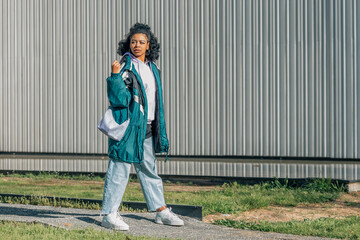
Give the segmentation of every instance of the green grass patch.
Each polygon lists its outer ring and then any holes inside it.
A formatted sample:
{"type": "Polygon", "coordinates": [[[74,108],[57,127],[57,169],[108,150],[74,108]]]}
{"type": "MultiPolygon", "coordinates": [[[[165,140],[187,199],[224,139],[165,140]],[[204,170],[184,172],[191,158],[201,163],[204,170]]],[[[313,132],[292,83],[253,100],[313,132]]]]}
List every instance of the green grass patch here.
{"type": "MultiPolygon", "coordinates": [[[[101,205],[97,203],[90,203],[85,201],[75,200],[58,200],[54,197],[55,198],[47,198],[40,196],[31,196],[29,200],[29,198],[22,197],[18,197],[0,196],[0,203],[19,204],[32,205],[51,206],[58,207],[75,208],[86,209],[101,210],[101,205]]],[[[121,211],[142,212],[146,212],[146,210],[140,210],[136,209],[136,210],[126,206],[122,205],[121,205],[119,209],[121,211]]]]}
{"type": "MultiPolygon", "coordinates": [[[[203,214],[206,215],[215,213],[236,214],[249,210],[263,208],[270,206],[284,206],[289,207],[304,204],[319,203],[332,201],[339,197],[340,193],[346,190],[342,185],[333,183],[329,180],[311,180],[306,184],[300,187],[286,181],[280,181],[276,179],[274,181],[250,186],[236,183],[226,183],[211,190],[201,191],[185,191],[177,190],[176,186],[190,186],[187,184],[176,184],[164,182],[166,189],[164,194],[167,204],[174,204],[199,205],[203,206],[203,214]]],[[[23,175],[0,175],[0,185],[1,193],[21,194],[39,196],[49,196],[77,198],[102,199],[104,180],[95,180],[99,176],[95,176],[95,179],[90,176],[61,176],[57,174],[51,174],[44,173],[36,175],[31,174],[23,175]]],[[[0,201],[17,203],[47,205],[52,205],[68,207],[99,209],[101,206],[72,202],[57,202],[41,199],[42,198],[31,200],[2,198],[0,201]]],[[[123,201],[145,201],[139,183],[132,183],[127,186],[123,201]]],[[[195,186],[193,183],[191,187],[195,186]]]]}
{"type": "MultiPolygon", "coordinates": [[[[226,214],[240,214],[245,211],[264,208],[270,206],[278,206],[289,207],[306,204],[330,202],[335,200],[345,191],[345,186],[327,179],[317,179],[309,180],[304,184],[300,185],[292,181],[275,179],[275,180],[254,185],[246,185],[235,183],[228,183],[209,189],[204,190],[192,183],[184,184],[177,182],[164,181],[166,203],[171,204],[202,205],[204,215],[219,213],[226,214]],[[190,191],[182,191],[187,186],[193,190],[190,191]]],[[[53,173],[41,173],[37,174],[16,174],[0,175],[0,193],[23,194],[37,196],[30,199],[11,197],[0,197],[0,202],[55,206],[76,208],[101,209],[100,204],[92,204],[76,201],[58,201],[54,199],[47,199],[41,196],[47,196],[77,198],[102,199],[104,178],[91,175],[68,175],[53,173]]],[[[325,218],[316,220],[294,221],[282,223],[275,223],[262,221],[257,223],[240,221],[224,220],[215,222],[218,224],[238,228],[265,231],[269,231],[294,234],[353,239],[360,239],[360,222],[358,217],[350,217],[340,220],[325,218]]],[[[139,184],[134,177],[128,185],[124,196],[123,201],[145,201],[139,184]]],[[[75,237],[69,237],[63,239],[81,239],[81,229],[75,237]]],[[[133,210],[122,206],[123,211],[133,210]]],[[[358,206],[358,203],[347,203],[351,205],[358,206]]],[[[102,239],[107,239],[107,236],[98,236],[102,239]]],[[[123,239],[124,235],[119,234],[119,239],[123,239]]],[[[90,233],[91,237],[97,235],[90,233]]],[[[45,226],[34,226],[41,228],[45,226]]],[[[50,234],[48,238],[52,239],[50,234]]]]}
{"type": "Polygon", "coordinates": [[[272,205],[275,206],[295,206],[301,204],[319,203],[332,201],[339,197],[341,191],[334,191],[328,192],[315,190],[311,188],[287,187],[274,187],[272,183],[259,184],[251,186],[237,184],[236,182],[231,184],[225,184],[212,191],[187,193],[175,192],[166,192],[165,196],[168,203],[184,204],[201,205],[203,208],[204,215],[215,213],[235,214],[254,209],[264,208],[272,205]]]}
{"type": "MultiPolygon", "coordinates": [[[[57,200],[54,198],[45,198],[41,196],[33,196],[32,195],[30,199],[23,197],[6,197],[0,196],[0,202],[4,203],[15,204],[35,205],[48,206],[60,207],[73,208],[89,209],[100,210],[102,206],[96,203],[91,203],[79,201],[65,200],[57,200]]],[[[129,209],[124,208],[123,211],[127,210],[129,209]]]]}
{"type": "Polygon", "coordinates": [[[254,222],[237,221],[229,220],[217,220],[214,224],[222,225],[235,228],[260,231],[284,233],[297,235],[314,236],[345,239],[360,239],[360,217],[354,216],[350,217],[347,217],[343,219],[323,218],[312,220],[307,219],[303,221],[277,222],[260,221],[256,223],[254,222]]]}
{"type": "Polygon", "coordinates": [[[108,239],[131,240],[154,240],[160,238],[153,238],[145,236],[134,236],[130,235],[117,231],[112,232],[95,230],[91,228],[87,229],[79,230],[70,230],[52,227],[37,223],[26,223],[14,222],[0,221],[0,239],[7,240],[29,239],[30,240],[34,239],[59,240],[69,240],[67,239],[78,240],[83,239],[85,240],[92,239],[96,240],[101,239],[108,239]]]}

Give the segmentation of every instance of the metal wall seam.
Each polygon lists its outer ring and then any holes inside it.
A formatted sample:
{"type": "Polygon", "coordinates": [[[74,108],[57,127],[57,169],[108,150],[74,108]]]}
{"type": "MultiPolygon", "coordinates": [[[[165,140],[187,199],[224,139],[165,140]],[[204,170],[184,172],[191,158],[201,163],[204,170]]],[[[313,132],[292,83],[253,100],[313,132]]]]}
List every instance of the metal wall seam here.
{"type": "Polygon", "coordinates": [[[360,99],[358,95],[360,91],[358,90],[360,90],[359,86],[360,86],[359,82],[358,82],[360,78],[359,70],[360,66],[360,47],[357,43],[359,42],[360,38],[360,28],[359,24],[356,24],[358,20],[357,12],[360,12],[360,5],[359,3],[358,5],[356,1],[354,1],[354,47],[355,57],[354,55],[355,63],[354,69],[355,73],[354,76],[355,80],[354,93],[355,98],[354,113],[355,118],[354,120],[355,139],[355,149],[354,156],[359,156],[360,141],[359,140],[360,133],[360,129],[358,125],[359,119],[359,111],[360,107],[359,100],[360,99]]]}

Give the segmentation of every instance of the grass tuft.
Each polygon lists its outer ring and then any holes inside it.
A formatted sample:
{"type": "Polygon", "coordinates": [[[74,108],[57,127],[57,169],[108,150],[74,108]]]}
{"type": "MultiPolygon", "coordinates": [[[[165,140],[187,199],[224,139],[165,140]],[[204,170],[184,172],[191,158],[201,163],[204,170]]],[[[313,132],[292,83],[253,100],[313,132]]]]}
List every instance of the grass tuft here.
{"type": "Polygon", "coordinates": [[[57,201],[56,198],[51,199],[42,197],[43,196],[33,196],[29,199],[28,199],[24,197],[6,197],[0,196],[0,202],[4,203],[15,204],[36,205],[48,206],[61,207],[74,208],[89,209],[100,210],[101,208],[100,204],[95,203],[91,203],[80,201],[63,200],[57,201]]]}
{"type": "Polygon", "coordinates": [[[324,179],[312,179],[310,182],[309,180],[305,186],[307,189],[319,192],[345,192],[346,190],[346,189],[345,185],[338,182],[339,181],[332,182],[332,180],[327,178],[322,178],[324,179]]]}
{"type": "Polygon", "coordinates": [[[96,230],[92,228],[77,230],[72,230],[57,228],[50,226],[46,226],[42,224],[38,223],[27,223],[4,221],[0,221],[0,239],[13,240],[23,239],[24,240],[40,239],[55,240],[65,240],[69,239],[76,240],[85,240],[92,239],[96,240],[101,239],[138,240],[146,240],[148,239],[153,240],[161,238],[156,238],[141,236],[133,236],[122,233],[124,232],[116,231],[110,232],[106,231],[102,231],[96,230]]]}
{"type": "Polygon", "coordinates": [[[260,221],[256,223],[255,222],[251,222],[228,220],[217,220],[214,224],[221,225],[241,229],[283,233],[299,235],[314,236],[327,237],[331,238],[352,239],[360,239],[360,217],[356,216],[351,216],[343,219],[323,218],[312,220],[306,219],[303,221],[277,222],[260,221]]]}

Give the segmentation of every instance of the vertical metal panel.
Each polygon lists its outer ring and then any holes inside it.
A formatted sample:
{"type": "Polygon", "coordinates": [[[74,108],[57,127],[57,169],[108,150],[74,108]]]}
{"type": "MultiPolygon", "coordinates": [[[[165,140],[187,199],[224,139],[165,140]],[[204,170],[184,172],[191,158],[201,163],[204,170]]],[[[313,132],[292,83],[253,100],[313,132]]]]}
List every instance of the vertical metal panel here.
{"type": "Polygon", "coordinates": [[[293,1],[281,0],[180,0],[176,1],[156,0],[111,0],[107,1],[63,0],[0,0],[1,29],[0,66],[0,134],[0,151],[30,152],[107,153],[107,139],[95,128],[107,105],[105,79],[109,75],[111,62],[116,58],[117,43],[137,20],[150,25],[161,43],[161,58],[158,63],[162,71],[168,133],[171,145],[170,154],[175,155],[283,156],[310,157],[359,158],[359,110],[360,28],[358,23],[360,14],[360,3],[355,0],[344,1],[340,0],[293,1]]]}

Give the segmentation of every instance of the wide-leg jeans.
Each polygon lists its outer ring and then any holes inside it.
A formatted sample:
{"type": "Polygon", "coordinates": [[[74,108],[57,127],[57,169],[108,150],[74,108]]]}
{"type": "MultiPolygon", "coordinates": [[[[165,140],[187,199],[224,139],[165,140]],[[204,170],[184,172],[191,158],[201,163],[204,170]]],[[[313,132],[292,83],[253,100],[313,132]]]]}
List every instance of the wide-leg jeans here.
{"type": "MultiPolygon", "coordinates": [[[[144,140],[144,159],[141,164],[133,163],[142,188],[143,193],[146,200],[147,206],[149,211],[155,211],[159,208],[165,206],[165,204],[162,179],[158,176],[156,166],[156,161],[154,149],[153,138],[151,137],[144,140]]],[[[131,163],[127,163],[122,161],[115,161],[110,159],[105,179],[103,199],[102,210],[101,214],[105,215],[117,211],[121,203],[129,178],[131,166],[131,163]]]]}

